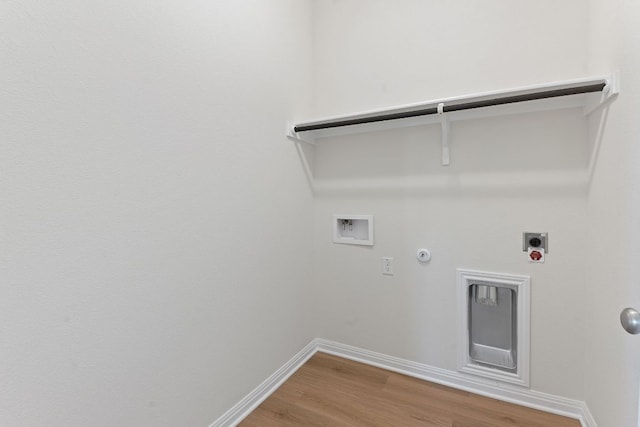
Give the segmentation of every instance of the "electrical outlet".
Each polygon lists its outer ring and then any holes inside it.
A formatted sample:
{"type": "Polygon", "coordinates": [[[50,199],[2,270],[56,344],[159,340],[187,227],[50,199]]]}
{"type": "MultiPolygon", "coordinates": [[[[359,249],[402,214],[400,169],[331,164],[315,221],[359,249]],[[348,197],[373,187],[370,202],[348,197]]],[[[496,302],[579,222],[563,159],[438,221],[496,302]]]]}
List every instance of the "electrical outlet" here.
{"type": "Polygon", "coordinates": [[[393,275],[394,273],[393,258],[391,257],[382,257],[382,274],[389,275],[393,275]]]}
{"type": "Polygon", "coordinates": [[[523,252],[527,252],[530,248],[539,249],[543,249],[545,253],[549,253],[548,233],[541,233],[523,232],[523,252]]]}

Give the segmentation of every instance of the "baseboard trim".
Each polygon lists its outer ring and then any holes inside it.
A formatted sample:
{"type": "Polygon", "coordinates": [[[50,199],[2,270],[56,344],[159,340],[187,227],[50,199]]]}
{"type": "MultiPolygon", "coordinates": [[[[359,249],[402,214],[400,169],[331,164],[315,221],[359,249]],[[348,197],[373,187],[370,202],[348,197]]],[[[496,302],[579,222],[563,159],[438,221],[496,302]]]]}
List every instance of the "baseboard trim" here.
{"type": "Polygon", "coordinates": [[[268,397],[294,373],[310,358],[317,352],[317,341],[314,339],[273,374],[240,401],[210,425],[209,427],[231,427],[235,426],[245,418],[268,397]]]}
{"type": "Polygon", "coordinates": [[[586,403],[583,403],[583,413],[581,418],[580,419],[581,422],[583,427],[597,427],[597,424],[586,403]]]}
{"type": "Polygon", "coordinates": [[[454,388],[539,410],[573,418],[579,420],[583,427],[597,427],[587,407],[584,402],[487,380],[460,373],[402,359],[343,344],[316,338],[317,350],[363,363],[454,388]]]}
{"type": "Polygon", "coordinates": [[[319,351],[425,380],[504,401],[580,420],[582,427],[598,427],[585,402],[522,388],[517,386],[474,377],[470,375],[439,368],[323,339],[316,338],[277,371],[211,425],[208,427],[232,427],[240,422],[271,394],[312,356],[319,351]]]}

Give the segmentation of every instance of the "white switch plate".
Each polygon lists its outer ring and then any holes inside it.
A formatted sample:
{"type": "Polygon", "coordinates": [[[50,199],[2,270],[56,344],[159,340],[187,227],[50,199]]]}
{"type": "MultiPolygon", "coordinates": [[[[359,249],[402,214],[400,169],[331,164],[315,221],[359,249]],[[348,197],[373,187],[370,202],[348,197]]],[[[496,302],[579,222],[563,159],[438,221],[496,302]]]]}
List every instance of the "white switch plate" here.
{"type": "Polygon", "coordinates": [[[382,257],[382,274],[389,275],[394,275],[393,257],[382,257]]]}

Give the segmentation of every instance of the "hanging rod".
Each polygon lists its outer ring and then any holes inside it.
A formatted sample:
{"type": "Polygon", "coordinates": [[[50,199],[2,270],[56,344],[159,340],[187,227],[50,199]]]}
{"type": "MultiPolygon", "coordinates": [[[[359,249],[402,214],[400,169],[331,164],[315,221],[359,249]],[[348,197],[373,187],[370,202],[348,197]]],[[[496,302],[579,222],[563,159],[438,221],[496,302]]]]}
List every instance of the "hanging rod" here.
{"type": "Polygon", "coordinates": [[[294,123],[287,123],[285,134],[290,140],[314,144],[316,139],[334,135],[354,133],[366,131],[433,123],[439,121],[442,127],[442,166],[450,165],[450,125],[451,121],[505,114],[512,112],[527,112],[551,109],[573,108],[582,107],[585,115],[589,115],[615,98],[619,92],[619,74],[615,72],[608,76],[578,79],[484,93],[447,98],[364,112],[294,123]],[[483,113],[482,108],[502,106],[518,103],[518,107],[486,109],[483,113]],[[372,126],[356,126],[369,124],[372,126]],[[405,121],[398,119],[413,119],[405,121]]]}
{"type": "Polygon", "coordinates": [[[400,107],[400,111],[393,109],[382,112],[365,113],[352,117],[335,118],[294,125],[292,130],[296,133],[386,121],[438,114],[528,101],[532,101],[565,96],[591,93],[604,91],[608,83],[606,78],[578,81],[572,83],[563,83],[552,85],[532,87],[531,89],[520,89],[475,96],[446,99],[418,104],[414,106],[400,107]]]}

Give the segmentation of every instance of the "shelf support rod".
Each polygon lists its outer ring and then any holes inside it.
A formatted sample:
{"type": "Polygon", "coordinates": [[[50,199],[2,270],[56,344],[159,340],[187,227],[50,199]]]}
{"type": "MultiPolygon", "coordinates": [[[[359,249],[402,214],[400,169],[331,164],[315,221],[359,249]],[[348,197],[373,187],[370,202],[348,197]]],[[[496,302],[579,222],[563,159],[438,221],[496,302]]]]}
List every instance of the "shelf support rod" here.
{"type": "Polygon", "coordinates": [[[313,137],[300,135],[300,133],[295,131],[295,125],[287,121],[286,125],[285,136],[289,139],[297,142],[301,142],[306,143],[311,145],[315,145],[315,140],[313,137]]]}
{"type": "Polygon", "coordinates": [[[437,105],[437,113],[440,118],[442,131],[442,166],[449,166],[450,164],[450,123],[447,116],[444,112],[444,103],[442,102],[437,105]]]}
{"type": "Polygon", "coordinates": [[[588,103],[584,109],[584,113],[586,117],[590,115],[604,106],[608,104],[619,95],[620,89],[620,82],[619,71],[616,71],[609,75],[606,80],[606,83],[601,93],[600,99],[595,102],[588,103]]]}

